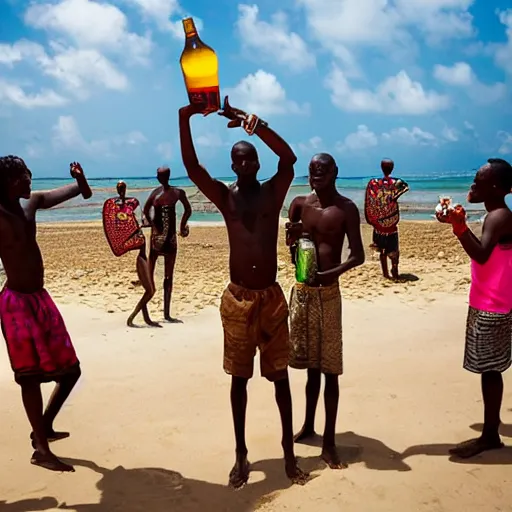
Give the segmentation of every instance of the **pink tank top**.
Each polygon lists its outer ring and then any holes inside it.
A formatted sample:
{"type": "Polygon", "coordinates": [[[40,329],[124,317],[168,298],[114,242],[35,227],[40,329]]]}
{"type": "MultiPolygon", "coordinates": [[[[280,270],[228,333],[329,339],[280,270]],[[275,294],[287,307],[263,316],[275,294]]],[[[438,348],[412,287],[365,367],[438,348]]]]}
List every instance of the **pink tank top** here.
{"type": "Polygon", "coordinates": [[[472,278],[469,297],[469,305],[476,309],[488,312],[499,313],[508,313],[512,311],[512,245],[497,245],[493,250],[490,257],[487,262],[481,265],[473,260],[471,262],[471,274],[472,278]]]}

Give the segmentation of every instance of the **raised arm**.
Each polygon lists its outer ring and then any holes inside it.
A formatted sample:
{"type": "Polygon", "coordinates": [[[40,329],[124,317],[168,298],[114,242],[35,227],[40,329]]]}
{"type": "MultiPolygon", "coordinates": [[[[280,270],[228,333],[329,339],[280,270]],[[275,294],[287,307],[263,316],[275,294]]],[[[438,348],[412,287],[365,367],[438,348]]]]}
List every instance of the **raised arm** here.
{"type": "Polygon", "coordinates": [[[225,202],[228,196],[228,189],[226,185],[219,181],[211,177],[207,170],[199,163],[193,142],[190,126],[190,119],[192,115],[198,113],[191,104],[190,106],[182,107],[179,111],[179,126],[181,150],[183,163],[190,179],[209,200],[222,211],[225,202]]]}
{"type": "Polygon", "coordinates": [[[187,223],[192,214],[192,209],[189,201],[185,191],[181,189],[179,191],[179,199],[184,207],[184,211],[183,215],[181,219],[180,232],[182,236],[188,236],[188,228],[187,223]]]}
{"type": "Polygon", "coordinates": [[[339,276],[353,268],[362,265],[365,260],[365,255],[361,235],[360,216],[357,206],[351,201],[349,201],[346,207],[346,229],[349,245],[349,256],[346,261],[335,267],[326,271],[318,272],[318,276],[339,276]]]}
{"type": "Polygon", "coordinates": [[[48,209],[58,205],[82,194],[84,198],[88,199],[92,194],[86,178],[79,163],[75,162],[70,165],[70,170],[71,176],[76,179],[76,183],[57,188],[49,191],[34,192],[31,196],[30,203],[35,206],[36,209],[48,209]]]}

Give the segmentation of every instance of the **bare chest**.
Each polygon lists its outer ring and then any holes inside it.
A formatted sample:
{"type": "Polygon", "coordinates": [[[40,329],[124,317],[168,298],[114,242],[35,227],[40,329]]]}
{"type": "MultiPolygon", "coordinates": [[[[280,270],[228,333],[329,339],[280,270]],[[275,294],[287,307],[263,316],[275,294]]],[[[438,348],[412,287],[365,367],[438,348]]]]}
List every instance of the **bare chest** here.
{"type": "Polygon", "coordinates": [[[304,205],[302,213],[302,221],[305,231],[313,235],[325,236],[329,237],[342,235],[345,231],[345,215],[342,209],[335,205],[323,209],[320,205],[313,203],[304,205]]]}

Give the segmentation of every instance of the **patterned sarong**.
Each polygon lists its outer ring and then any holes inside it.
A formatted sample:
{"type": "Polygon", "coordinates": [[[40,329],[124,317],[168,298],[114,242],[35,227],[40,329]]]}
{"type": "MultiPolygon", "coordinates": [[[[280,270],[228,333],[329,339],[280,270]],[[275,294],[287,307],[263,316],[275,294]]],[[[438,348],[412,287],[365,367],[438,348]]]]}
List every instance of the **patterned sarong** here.
{"type": "Polygon", "coordinates": [[[290,343],[291,347],[289,363],[290,367],[298,369],[318,369],[327,374],[341,375],[343,371],[342,314],[340,287],[338,283],[325,287],[311,287],[297,282],[292,289],[290,299],[290,343]]]}
{"type": "Polygon", "coordinates": [[[469,307],[467,319],[464,361],[463,365],[466,370],[479,374],[490,371],[504,372],[512,365],[512,313],[495,313],[482,311],[469,307]]]}
{"type": "Polygon", "coordinates": [[[103,225],[106,238],[115,256],[120,256],[132,250],[140,249],[145,243],[145,237],[138,223],[134,212],[139,205],[139,201],[135,198],[127,198],[123,204],[119,198],[112,198],[105,201],[103,208],[103,225]]]}
{"type": "Polygon", "coordinates": [[[41,383],[59,379],[63,375],[79,370],[79,363],[69,335],[61,315],[52,299],[45,289],[31,294],[18,293],[5,287],[0,296],[0,318],[2,330],[5,339],[12,368],[17,382],[24,377],[36,377],[41,383]]]}

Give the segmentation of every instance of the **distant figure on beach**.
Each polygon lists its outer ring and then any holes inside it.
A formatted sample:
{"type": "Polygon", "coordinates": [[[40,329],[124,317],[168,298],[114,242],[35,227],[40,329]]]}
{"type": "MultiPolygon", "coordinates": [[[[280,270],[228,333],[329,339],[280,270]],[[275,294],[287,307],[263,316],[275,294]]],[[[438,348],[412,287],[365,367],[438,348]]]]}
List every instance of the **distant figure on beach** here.
{"type": "Polygon", "coordinates": [[[119,181],[116,188],[118,196],[106,200],[103,207],[103,225],[107,240],[115,256],[120,256],[130,251],[138,250],[136,267],[139,280],[145,290],[144,294],[127,320],[127,326],[134,327],[133,322],[138,313],[142,311],[145,323],[150,326],[161,326],[151,320],[148,310],[147,305],[155,293],[154,281],[150,271],[146,251],[146,239],[137,220],[135,212],[139,206],[139,200],[133,197],[126,197],[127,186],[125,182],[119,181]]]}
{"type": "Polygon", "coordinates": [[[158,256],[164,256],[164,280],[163,284],[164,296],[164,320],[173,323],[180,323],[178,319],[173,318],[170,313],[173,284],[173,278],[177,252],[176,213],[176,205],[179,200],[185,209],[180,222],[180,236],[185,237],[189,236],[189,228],[187,223],[192,213],[191,205],[184,190],[169,185],[170,171],[169,167],[159,167],[157,171],[157,178],[161,186],[155,189],[150,195],[144,206],[144,217],[151,227],[151,245],[149,257],[149,266],[151,278],[154,284],[154,272],[158,256]],[[153,208],[153,216],[150,215],[153,208]]]}
{"type": "Polygon", "coordinates": [[[224,332],[224,371],[232,376],[231,397],[236,443],[236,461],[229,477],[230,486],[240,488],[248,481],[250,470],[247,454],[245,431],[248,380],[253,376],[254,355],[259,347],[261,375],[274,383],[276,400],[280,412],[283,432],[282,442],[286,473],[294,483],[305,484],[309,476],[298,467],[294,452],[291,397],[287,371],[289,350],[288,307],[282,290],[276,281],[277,269],[277,242],[280,212],[287,192],[293,179],[296,157],[288,144],[259,118],[232,107],[226,96],[223,109],[219,114],[229,119],[228,128],[242,126],[249,135],[256,134],[279,158],[277,173],[268,181],[262,184],[256,179],[260,166],[256,148],[248,142],[240,141],[231,150],[232,168],[238,180],[229,187],[212,177],[199,162],[195,151],[190,128],[190,117],[200,112],[194,105],[180,108],[179,117],[182,158],[189,177],[207,198],[215,204],[224,217],[228,233],[230,248],[229,268],[231,281],[222,295],[220,310],[224,332]]]}
{"type": "Polygon", "coordinates": [[[23,404],[32,429],[31,438],[34,451],[31,458],[31,463],[53,471],[74,472],[73,467],[59,460],[49,448],[49,443],[70,436],[67,432],[54,431],[54,420],[73,389],[81,374],[80,364],[60,312],[44,287],[44,267],[40,250],[36,238],[36,210],[51,208],[81,194],[87,199],[92,193],[79,163],[70,164],[70,172],[76,183],[45,192],[31,192],[32,173],[20,157],[10,155],[0,158],[0,256],[8,279],[0,295],[0,320],[15,380],[21,387],[23,404]],[[41,383],[56,381],[56,386],[44,412],[41,383]]]}
{"type": "Polygon", "coordinates": [[[313,192],[306,196],[298,196],[292,201],[289,211],[289,222],[286,226],[287,242],[291,249],[293,262],[296,263],[296,241],[305,236],[313,241],[316,249],[318,270],[314,281],[310,284],[296,283],[292,289],[290,300],[290,336],[291,342],[290,367],[298,369],[307,369],[308,375],[306,390],[306,412],[304,425],[295,438],[296,443],[315,437],[315,417],[321,383],[321,374],[325,374],[325,427],[323,437],[322,458],[333,469],[343,468],[335,443],[335,431],[339,397],[339,376],[343,374],[342,312],[339,277],[350,269],[363,264],[365,258],[360,227],[360,216],[357,206],[349,199],[338,193],[335,182],[339,170],[331,154],[320,153],[313,157],[309,166],[309,180],[313,192]],[[341,261],[345,234],[348,238],[350,253],[345,262],[341,261]]]}
{"type": "Polygon", "coordinates": [[[471,260],[471,281],[463,367],[470,372],[480,374],[484,407],[484,425],[481,437],[463,442],[451,450],[451,454],[463,458],[470,458],[482,452],[503,447],[499,433],[501,404],[503,395],[503,382],[502,375],[512,364],[511,344],[512,332],[512,213],[507,207],[504,199],[512,187],[512,165],[501,159],[491,159],[477,171],[467,199],[470,204],[484,203],[487,213],[484,222],[480,241],[466,225],[466,213],[462,207],[450,208],[447,212],[435,211],[439,221],[450,223],[456,236],[471,260]]]}
{"type": "Polygon", "coordinates": [[[388,263],[387,259],[391,259],[391,275],[394,280],[399,278],[399,249],[398,226],[400,217],[398,199],[409,190],[407,183],[400,179],[390,177],[395,165],[391,159],[385,159],[380,162],[384,177],[371,179],[367,185],[365,197],[365,216],[367,223],[373,227],[373,242],[371,247],[379,252],[382,273],[385,278],[389,279],[388,263]]]}

